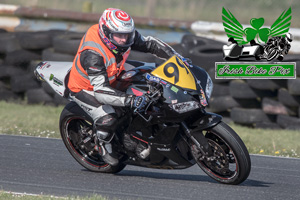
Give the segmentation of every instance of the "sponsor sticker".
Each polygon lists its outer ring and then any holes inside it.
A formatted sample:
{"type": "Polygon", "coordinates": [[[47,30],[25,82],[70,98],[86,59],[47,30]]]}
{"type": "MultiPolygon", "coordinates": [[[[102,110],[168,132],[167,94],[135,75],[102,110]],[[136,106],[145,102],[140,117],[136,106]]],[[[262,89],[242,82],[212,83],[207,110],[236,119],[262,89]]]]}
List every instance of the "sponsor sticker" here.
{"type": "Polygon", "coordinates": [[[162,80],[160,78],[153,76],[149,74],[146,74],[146,79],[152,82],[154,82],[158,83],[162,80]]]}
{"type": "Polygon", "coordinates": [[[178,93],[179,89],[173,86],[172,85],[171,89],[173,92],[178,93]]]}

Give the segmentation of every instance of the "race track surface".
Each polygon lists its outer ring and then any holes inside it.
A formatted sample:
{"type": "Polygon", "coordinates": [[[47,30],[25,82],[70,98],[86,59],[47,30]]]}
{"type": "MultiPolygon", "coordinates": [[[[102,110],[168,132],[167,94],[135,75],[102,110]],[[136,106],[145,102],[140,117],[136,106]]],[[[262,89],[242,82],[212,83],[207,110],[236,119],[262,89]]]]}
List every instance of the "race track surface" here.
{"type": "Polygon", "coordinates": [[[196,165],[190,168],[182,170],[162,170],[128,166],[122,171],[116,175],[96,173],[87,171],[73,159],[60,139],[52,139],[18,136],[0,135],[0,190],[15,192],[52,195],[59,196],[74,195],[85,196],[95,194],[117,199],[168,199],[172,200],[183,199],[208,199],[212,200],[227,199],[233,200],[248,199],[282,199],[286,200],[291,199],[300,199],[300,159],[285,158],[251,155],[252,169],[250,176],[245,182],[237,186],[225,185],[218,183],[210,178],[196,165]]]}

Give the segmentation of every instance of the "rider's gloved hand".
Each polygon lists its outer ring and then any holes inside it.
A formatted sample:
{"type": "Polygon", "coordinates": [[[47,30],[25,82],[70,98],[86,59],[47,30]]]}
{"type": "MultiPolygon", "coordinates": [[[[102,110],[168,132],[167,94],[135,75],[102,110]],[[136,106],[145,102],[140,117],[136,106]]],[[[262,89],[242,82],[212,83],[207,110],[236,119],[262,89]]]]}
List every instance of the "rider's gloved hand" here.
{"type": "Polygon", "coordinates": [[[143,109],[148,103],[149,102],[149,98],[147,96],[143,95],[141,96],[136,96],[132,98],[131,106],[133,109],[137,109],[137,111],[139,111],[143,109]]]}

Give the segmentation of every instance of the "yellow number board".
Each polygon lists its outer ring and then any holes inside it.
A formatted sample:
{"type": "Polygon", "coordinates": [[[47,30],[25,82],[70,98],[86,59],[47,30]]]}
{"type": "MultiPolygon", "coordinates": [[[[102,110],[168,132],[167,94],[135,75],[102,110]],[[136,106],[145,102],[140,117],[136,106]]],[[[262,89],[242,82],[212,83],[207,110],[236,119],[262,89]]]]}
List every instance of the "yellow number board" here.
{"type": "Polygon", "coordinates": [[[177,56],[176,56],[171,57],[171,58],[151,72],[151,74],[171,83],[180,87],[188,89],[196,90],[196,85],[194,77],[189,69],[177,56]]]}

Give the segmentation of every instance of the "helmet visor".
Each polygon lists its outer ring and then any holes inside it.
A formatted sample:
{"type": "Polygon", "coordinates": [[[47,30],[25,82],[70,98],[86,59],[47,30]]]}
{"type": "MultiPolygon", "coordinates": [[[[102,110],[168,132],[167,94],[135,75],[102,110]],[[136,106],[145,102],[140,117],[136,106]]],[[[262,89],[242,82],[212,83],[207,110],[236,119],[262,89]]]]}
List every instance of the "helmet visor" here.
{"type": "Polygon", "coordinates": [[[112,33],[110,34],[110,38],[111,42],[117,46],[122,47],[128,47],[132,45],[133,44],[135,35],[135,31],[128,33],[112,33]]]}

